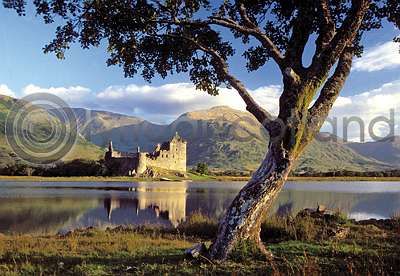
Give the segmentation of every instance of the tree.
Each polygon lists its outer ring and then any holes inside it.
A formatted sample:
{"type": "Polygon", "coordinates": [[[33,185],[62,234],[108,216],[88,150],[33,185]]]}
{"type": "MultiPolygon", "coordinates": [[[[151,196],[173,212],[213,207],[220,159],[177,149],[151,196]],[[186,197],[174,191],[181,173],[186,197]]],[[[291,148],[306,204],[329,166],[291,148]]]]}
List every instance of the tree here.
{"type": "MultiPolygon", "coordinates": [[[[238,240],[254,240],[266,254],[267,252],[260,240],[260,225],[267,211],[283,186],[294,163],[319,130],[345,82],[350,72],[353,57],[362,55],[362,38],[369,31],[382,28],[383,19],[400,28],[400,2],[396,0],[300,0],[227,0],[223,1],[193,0],[35,0],[34,4],[46,23],[62,22],[56,31],[55,39],[43,48],[45,52],[54,52],[58,58],[64,58],[64,52],[75,42],[79,42],[83,48],[97,47],[104,41],[108,46],[109,58],[106,64],[122,66],[127,77],[139,74],[149,81],[156,75],[164,77],[173,72],[187,72],[197,89],[205,91],[211,95],[216,95],[221,84],[233,87],[245,102],[247,109],[266,129],[271,135],[267,153],[259,168],[233,201],[220,223],[219,230],[210,254],[213,259],[225,259],[238,240]],[[279,103],[279,113],[276,119],[252,98],[246,86],[229,71],[229,58],[236,53],[232,45],[233,38],[239,40],[246,49],[242,54],[247,60],[247,71],[260,70],[270,60],[276,63],[282,75],[283,90],[279,103]],[[316,43],[310,66],[303,66],[303,54],[309,40],[316,43]],[[226,34],[226,29],[232,33],[233,37],[226,34]]],[[[23,0],[4,0],[5,7],[15,9],[20,15],[25,13],[23,0]]]]}
{"type": "Polygon", "coordinates": [[[195,171],[196,172],[202,175],[207,175],[209,171],[208,170],[208,165],[205,163],[200,162],[200,163],[197,164],[195,171]]]}

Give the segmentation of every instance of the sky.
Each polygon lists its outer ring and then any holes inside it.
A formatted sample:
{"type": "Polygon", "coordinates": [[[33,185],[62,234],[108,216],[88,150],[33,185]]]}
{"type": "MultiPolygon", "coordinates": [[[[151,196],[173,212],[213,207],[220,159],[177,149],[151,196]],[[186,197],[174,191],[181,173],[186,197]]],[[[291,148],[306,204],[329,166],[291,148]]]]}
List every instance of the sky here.
{"type": "MultiPolygon", "coordinates": [[[[141,117],[155,123],[169,123],[185,112],[213,107],[224,104],[244,111],[244,104],[235,91],[222,88],[219,96],[210,96],[200,91],[196,91],[190,82],[187,74],[175,74],[164,79],[157,77],[150,83],[145,82],[140,76],[125,79],[121,67],[106,67],[107,53],[105,47],[83,50],[76,44],[67,52],[65,60],[59,60],[52,54],[43,54],[42,47],[53,38],[56,25],[45,25],[40,18],[34,16],[34,12],[29,10],[26,17],[18,17],[13,11],[0,8],[0,17],[3,21],[0,25],[0,93],[20,98],[33,93],[42,92],[52,93],[64,99],[70,106],[117,112],[141,117]]],[[[362,58],[355,60],[351,74],[329,117],[338,119],[338,135],[343,136],[343,119],[359,116],[365,123],[364,131],[369,140],[368,125],[375,117],[384,116],[389,118],[393,112],[395,133],[400,136],[400,57],[398,45],[390,41],[400,33],[393,25],[385,24],[383,29],[369,33],[364,39],[365,52],[362,58]]],[[[243,58],[239,54],[230,60],[230,68],[233,74],[243,82],[257,101],[268,110],[276,114],[278,100],[281,90],[281,76],[276,65],[271,62],[256,72],[248,73],[245,67],[243,58]]],[[[378,122],[373,129],[383,137],[389,132],[389,128],[383,122],[378,122]]],[[[354,123],[348,134],[350,140],[357,140],[359,130],[354,123]]],[[[305,64],[311,55],[313,40],[305,52],[305,64]]],[[[234,48],[241,49],[240,41],[233,41],[234,48]]],[[[331,131],[332,127],[327,123],[322,130],[331,131]]]]}

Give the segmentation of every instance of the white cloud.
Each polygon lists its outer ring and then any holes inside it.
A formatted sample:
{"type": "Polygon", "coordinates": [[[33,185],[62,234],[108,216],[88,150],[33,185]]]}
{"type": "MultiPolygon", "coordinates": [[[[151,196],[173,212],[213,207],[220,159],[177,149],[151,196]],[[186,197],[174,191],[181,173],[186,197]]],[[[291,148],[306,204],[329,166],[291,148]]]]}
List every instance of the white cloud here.
{"type": "MultiPolygon", "coordinates": [[[[190,111],[205,109],[221,105],[229,106],[236,109],[245,110],[245,104],[236,91],[231,89],[221,88],[219,96],[211,96],[201,91],[196,90],[191,83],[173,83],[160,86],[143,85],[111,86],[96,94],[89,89],[81,86],[43,88],[32,84],[27,86],[23,90],[24,95],[36,92],[45,92],[54,94],[61,97],[73,107],[85,107],[91,109],[105,110],[138,116],[156,123],[169,123],[183,113],[190,111]]],[[[400,80],[384,84],[378,88],[351,96],[342,96],[337,99],[329,117],[338,119],[337,134],[343,138],[343,121],[347,118],[358,116],[364,123],[365,127],[364,132],[366,141],[370,138],[368,127],[372,120],[380,116],[390,117],[390,111],[394,110],[395,120],[395,134],[399,134],[400,106],[400,80]]],[[[249,91],[257,102],[275,115],[278,111],[279,98],[282,88],[278,85],[269,85],[249,91]]],[[[348,140],[360,140],[359,128],[356,123],[350,123],[348,130],[348,140]]],[[[386,135],[389,129],[386,123],[377,123],[374,128],[375,134],[381,136],[386,135]]],[[[327,123],[322,130],[332,132],[331,127],[327,123]]],[[[0,86],[0,91],[12,91],[5,86],[0,86]]]]}
{"type": "Polygon", "coordinates": [[[29,84],[23,88],[22,93],[25,96],[35,93],[47,93],[55,95],[63,99],[68,104],[73,107],[88,107],[92,106],[93,100],[95,96],[90,89],[82,86],[58,87],[53,87],[45,88],[37,86],[33,84],[29,84]]]}
{"type": "Polygon", "coordinates": [[[3,95],[9,96],[11,97],[15,97],[15,94],[8,86],[4,84],[0,84],[0,94],[3,95]]]}
{"type": "MultiPolygon", "coordinates": [[[[216,96],[212,96],[202,91],[196,90],[193,84],[189,83],[172,83],[159,86],[155,86],[145,85],[141,86],[133,84],[124,86],[110,86],[100,92],[96,93],[87,88],[82,86],[58,87],[52,87],[46,88],[31,84],[24,87],[22,91],[23,96],[29,95],[35,93],[49,93],[60,97],[72,107],[82,107],[92,109],[104,110],[138,116],[156,123],[169,123],[185,112],[210,108],[216,106],[224,105],[241,110],[245,110],[245,104],[235,89],[220,88],[220,94],[216,96]]],[[[273,113],[277,115],[279,98],[281,91],[281,86],[277,85],[272,85],[258,88],[250,91],[254,98],[263,106],[273,113]]]]}
{"type": "MultiPolygon", "coordinates": [[[[369,127],[373,119],[383,116],[390,120],[391,115],[391,111],[394,115],[394,128],[395,134],[398,134],[400,114],[400,80],[398,80],[393,82],[387,83],[376,89],[347,97],[339,97],[332,110],[330,113],[329,118],[337,118],[338,122],[338,135],[343,137],[343,123],[346,118],[357,117],[363,120],[365,140],[370,140],[371,138],[369,131],[369,127]]],[[[348,140],[360,141],[360,128],[357,123],[354,122],[348,125],[348,140]]],[[[382,121],[374,123],[374,134],[383,137],[389,133],[389,127],[387,123],[382,121]]],[[[332,128],[328,123],[322,129],[331,132],[332,132],[332,128]]]]}
{"type": "Polygon", "coordinates": [[[378,71],[385,69],[390,69],[395,68],[400,66],[400,61],[399,44],[394,42],[390,41],[367,50],[361,58],[356,59],[353,65],[353,69],[356,71],[365,71],[369,72],[378,71]]]}
{"type": "MultiPolygon", "coordinates": [[[[186,83],[175,83],[158,86],[139,86],[135,85],[121,86],[110,86],[103,91],[97,94],[96,98],[99,105],[108,110],[137,115],[156,122],[167,122],[173,120],[182,113],[190,111],[210,108],[214,106],[226,105],[236,109],[244,110],[245,108],[243,101],[235,90],[224,88],[220,88],[220,94],[216,96],[211,96],[202,91],[196,90],[192,84],[186,83]]],[[[278,99],[281,91],[281,87],[277,85],[273,85],[259,88],[250,92],[259,103],[276,113],[278,105],[278,99]]]]}
{"type": "Polygon", "coordinates": [[[334,108],[337,107],[337,108],[342,107],[349,105],[353,104],[352,103],[352,99],[348,97],[343,97],[339,96],[336,100],[333,106],[334,108]]]}

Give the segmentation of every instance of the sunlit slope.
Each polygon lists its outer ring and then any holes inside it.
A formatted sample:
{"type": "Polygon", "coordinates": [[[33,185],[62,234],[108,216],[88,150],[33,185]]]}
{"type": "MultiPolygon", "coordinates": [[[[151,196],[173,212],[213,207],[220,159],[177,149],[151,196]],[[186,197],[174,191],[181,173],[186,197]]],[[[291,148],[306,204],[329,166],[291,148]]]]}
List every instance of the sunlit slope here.
{"type": "Polygon", "coordinates": [[[131,116],[115,113],[104,111],[91,110],[80,108],[73,108],[74,113],[77,118],[79,130],[80,132],[85,138],[90,139],[91,136],[108,130],[120,127],[131,125],[138,124],[144,120],[142,119],[131,116]]]}
{"type": "MultiPolygon", "coordinates": [[[[185,113],[168,125],[158,125],[139,118],[115,113],[74,108],[78,123],[80,135],[76,144],[64,160],[69,160],[78,158],[89,159],[98,159],[102,157],[109,141],[113,141],[115,148],[124,151],[136,151],[138,146],[143,151],[151,151],[156,144],[167,140],[178,131],[188,142],[188,165],[193,166],[199,162],[206,162],[210,167],[220,170],[255,170],[267,151],[267,135],[261,126],[251,114],[224,106],[220,106],[209,109],[185,113]]],[[[368,171],[387,170],[400,165],[398,139],[391,142],[385,141],[361,144],[347,144],[338,139],[316,139],[307,147],[305,152],[297,163],[296,170],[323,172],[335,170],[368,171]]],[[[4,131],[4,123],[7,115],[15,100],[9,97],[0,96],[0,167],[13,162],[14,156],[5,140],[4,131]]],[[[44,136],[49,129],[42,126],[37,128],[44,136]]],[[[38,114],[33,120],[40,125],[41,118],[38,114]]]]}
{"type": "MultiPolygon", "coordinates": [[[[9,97],[0,95],[0,167],[14,164],[17,159],[17,155],[12,150],[8,144],[5,135],[5,124],[7,116],[9,112],[16,100],[9,97]]],[[[84,159],[97,160],[103,157],[104,150],[88,141],[79,134],[75,145],[69,153],[63,160],[69,160],[79,158],[84,159]]],[[[41,112],[36,112],[28,119],[33,122],[36,137],[44,137],[51,131],[48,117],[44,110],[41,112]]],[[[54,119],[51,123],[61,123],[54,119]]]]}
{"type": "MultiPolygon", "coordinates": [[[[105,147],[110,139],[116,148],[125,151],[135,151],[138,146],[143,150],[150,151],[154,145],[168,139],[177,131],[188,141],[188,165],[192,166],[200,162],[206,162],[210,167],[221,170],[255,170],[267,151],[267,135],[261,126],[251,114],[224,106],[220,106],[209,109],[185,113],[169,125],[158,125],[143,120],[139,120],[132,124],[117,127],[94,134],[90,138],[93,143],[105,147]]],[[[297,170],[329,171],[336,170],[369,171],[392,169],[392,167],[384,162],[366,157],[356,152],[338,139],[331,139],[324,142],[317,140],[312,143],[298,162],[297,170]]],[[[108,120],[112,120],[111,114],[108,120]]],[[[132,116],[132,120],[138,119],[132,116]]]]}
{"type": "Polygon", "coordinates": [[[309,171],[311,170],[324,172],[333,170],[338,171],[344,170],[355,171],[376,171],[393,169],[393,166],[387,163],[364,156],[358,153],[344,143],[339,139],[334,138],[327,141],[316,139],[306,148],[305,152],[298,162],[297,170],[302,170],[309,171]]]}

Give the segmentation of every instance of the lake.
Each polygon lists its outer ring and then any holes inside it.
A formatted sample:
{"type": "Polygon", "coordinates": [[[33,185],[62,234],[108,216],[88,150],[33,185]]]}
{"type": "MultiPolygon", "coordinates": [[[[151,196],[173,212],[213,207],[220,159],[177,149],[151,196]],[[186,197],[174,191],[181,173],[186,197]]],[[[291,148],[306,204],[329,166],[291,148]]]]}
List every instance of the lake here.
{"type": "MultiPolygon", "coordinates": [[[[0,181],[0,233],[16,233],[49,234],[61,233],[78,228],[93,226],[101,228],[112,227],[119,225],[139,225],[150,224],[168,227],[174,227],[192,213],[199,211],[213,218],[219,218],[223,213],[239,190],[246,183],[240,182],[148,182],[144,183],[88,182],[22,182],[0,181]]],[[[372,218],[380,219],[389,217],[400,210],[400,182],[288,182],[276,201],[271,213],[285,214],[289,212],[295,214],[300,210],[306,208],[315,208],[318,204],[322,204],[333,210],[338,210],[357,220],[372,218]]]]}

